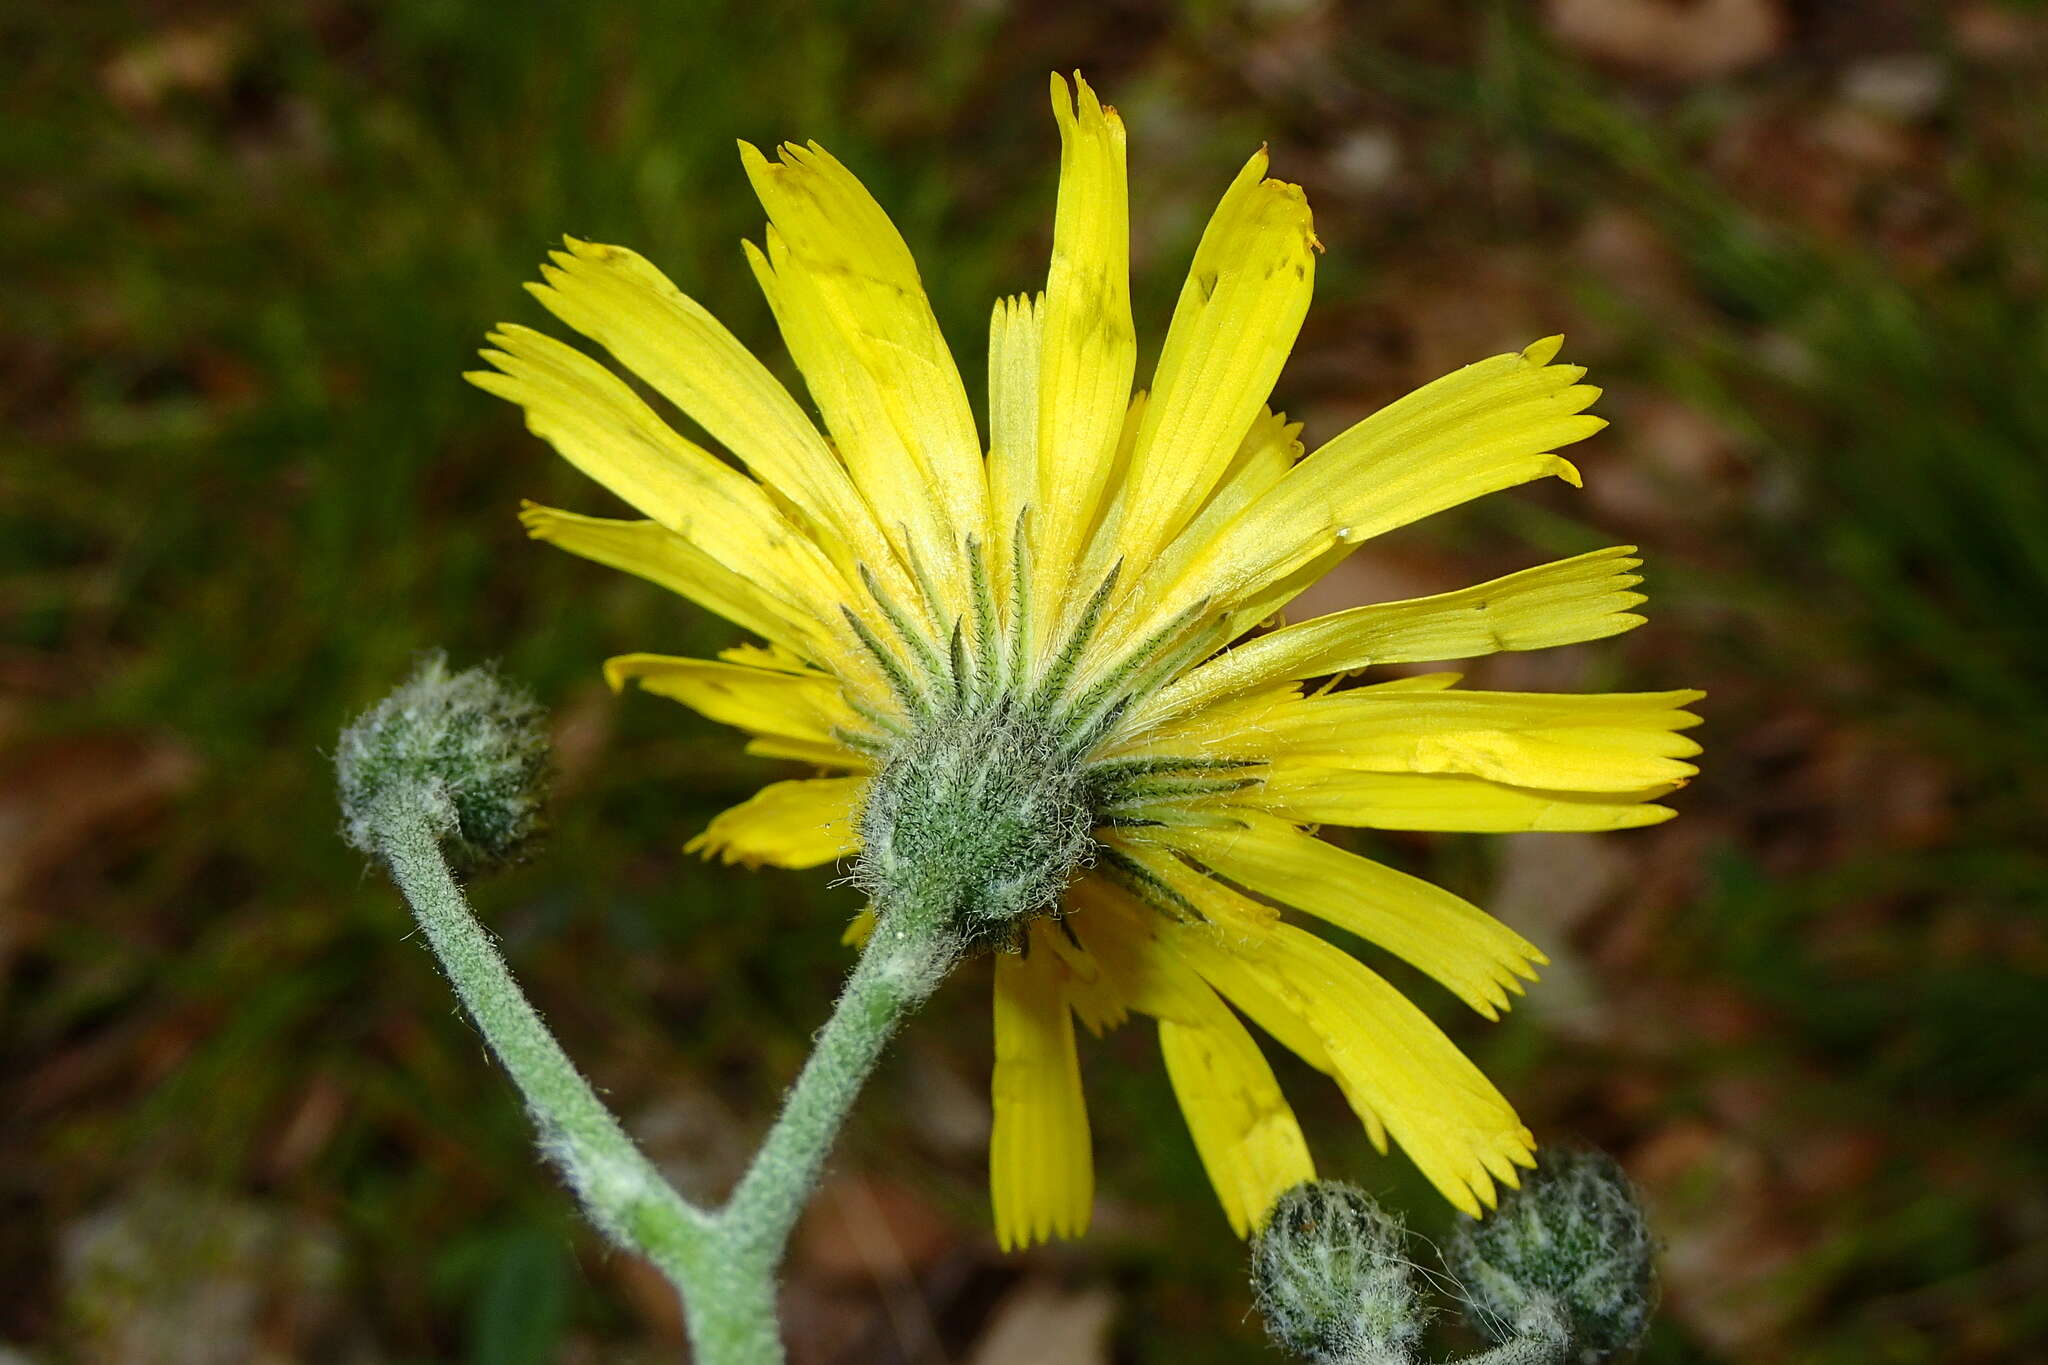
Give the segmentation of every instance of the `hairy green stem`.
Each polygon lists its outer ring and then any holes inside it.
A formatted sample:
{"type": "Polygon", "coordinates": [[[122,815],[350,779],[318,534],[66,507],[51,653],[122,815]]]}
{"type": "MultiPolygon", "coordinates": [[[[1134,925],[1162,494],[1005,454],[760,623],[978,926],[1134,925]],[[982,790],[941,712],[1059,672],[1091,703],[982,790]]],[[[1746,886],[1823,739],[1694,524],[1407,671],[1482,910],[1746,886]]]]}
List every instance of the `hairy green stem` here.
{"type": "Polygon", "coordinates": [[[1528,1337],[1512,1339],[1482,1352],[1460,1358],[1453,1365],[1562,1365],[1570,1356],[1569,1343],[1551,1339],[1528,1337]]]}
{"type": "Polygon", "coordinates": [[[901,1020],[929,996],[951,964],[950,942],[906,914],[883,915],[847,982],[834,1011],[816,1037],[814,1049],[786,1097],[783,1111],[719,1217],[763,1251],[782,1246],[800,1213],[804,1195],[816,1181],[834,1135],[901,1020]]]}
{"type": "Polygon", "coordinates": [[[706,1216],[683,1199],[639,1150],[572,1063],[514,981],[496,945],[471,912],[441,852],[429,797],[409,795],[383,803],[375,818],[376,843],[449,980],[490,1047],[519,1088],[540,1135],[542,1150],[559,1166],[596,1224],[617,1240],[637,1248],[668,1272],[711,1233],[706,1216]]]}
{"type": "Polygon", "coordinates": [[[772,1288],[789,1237],[852,1104],[903,1018],[928,997],[952,962],[951,941],[906,914],[884,914],[871,937],[764,1142],[724,1208],[715,1216],[719,1254],[685,1295],[697,1358],[709,1365],[778,1361],[772,1288]]]}
{"type": "Polygon", "coordinates": [[[776,1276],[792,1229],[854,1100],[904,1016],[931,994],[955,956],[954,942],[932,916],[909,912],[884,914],[758,1153],[723,1209],[708,1212],[683,1199],[644,1156],[573,1065],[516,984],[496,946],[470,910],[438,844],[435,796],[414,789],[381,803],[373,817],[374,841],[462,1002],[525,1098],[545,1152],[562,1170],[594,1222],[618,1243],[643,1253],[672,1281],[682,1299],[697,1365],[778,1365],[783,1359],[776,1314],[776,1276]]]}
{"type": "Polygon", "coordinates": [[[1568,1314],[1562,1304],[1546,1294],[1534,1297],[1512,1325],[1513,1336],[1489,1349],[1460,1359],[1454,1365],[1561,1365],[1574,1357],[1568,1314]]]}

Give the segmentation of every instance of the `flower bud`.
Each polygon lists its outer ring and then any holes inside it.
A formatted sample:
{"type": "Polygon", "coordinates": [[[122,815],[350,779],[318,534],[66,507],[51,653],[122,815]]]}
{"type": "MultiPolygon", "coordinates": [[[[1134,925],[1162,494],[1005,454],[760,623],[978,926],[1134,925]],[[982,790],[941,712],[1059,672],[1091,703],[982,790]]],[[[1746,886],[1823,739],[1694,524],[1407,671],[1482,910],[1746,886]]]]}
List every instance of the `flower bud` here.
{"type": "Polygon", "coordinates": [[[1520,1190],[1506,1194],[1496,1212],[1482,1220],[1461,1222],[1445,1252],[1473,1326],[1500,1341],[1516,1337],[1567,1337],[1572,1357],[1590,1365],[1634,1348],[1646,1330],[1655,1302],[1652,1238],[1632,1186],[1616,1162],[1599,1151],[1546,1151],[1520,1190]]]}
{"type": "Polygon", "coordinates": [[[1363,1365],[1367,1362],[1405,1362],[1411,1359],[1428,1317],[1406,1253],[1402,1223],[1357,1187],[1333,1180],[1300,1183],[1281,1196],[1252,1245],[1252,1277],[1257,1303],[1273,1339],[1279,1346],[1316,1365],[1363,1365]]]}
{"type": "Polygon", "coordinates": [[[435,652],[424,659],[410,679],[342,732],[335,758],[346,840],[361,851],[379,856],[380,824],[399,813],[425,817],[456,864],[507,859],[538,829],[549,758],[542,709],[525,693],[482,666],[451,675],[443,654],[435,652]]]}

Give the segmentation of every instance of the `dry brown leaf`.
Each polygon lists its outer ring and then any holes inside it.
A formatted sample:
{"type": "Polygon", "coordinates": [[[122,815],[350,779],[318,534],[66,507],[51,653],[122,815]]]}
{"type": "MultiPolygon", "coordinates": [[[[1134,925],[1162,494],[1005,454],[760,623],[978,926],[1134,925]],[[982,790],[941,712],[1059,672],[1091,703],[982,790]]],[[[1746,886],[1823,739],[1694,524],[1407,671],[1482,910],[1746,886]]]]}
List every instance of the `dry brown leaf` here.
{"type": "Polygon", "coordinates": [[[63,1228],[59,1234],[59,1285],[74,1359],[144,1365],[282,1365],[285,1361],[338,1357],[348,1318],[342,1310],[344,1246],[334,1229],[280,1205],[227,1197],[210,1190],[166,1183],[142,1186],[63,1228]]]}
{"type": "Polygon", "coordinates": [[[1751,1356],[1770,1347],[1801,1306],[1778,1279],[1825,1229],[1799,1230],[1763,1152],[1732,1133],[1700,1121],[1685,1120],[1666,1127],[1640,1146],[1625,1163],[1648,1197],[1652,1224],[1665,1240],[1659,1268],[1666,1285],[1668,1310],[1701,1338],[1732,1357],[1751,1356]]]}
{"type": "Polygon", "coordinates": [[[1600,411],[1615,422],[1619,440],[1627,447],[1602,463],[1587,481],[1586,496],[1610,524],[1661,532],[1667,537],[1710,534],[1719,521],[1743,508],[1749,478],[1735,438],[1728,428],[1690,405],[1658,394],[1626,393],[1608,396],[1600,411]]]}
{"type": "Polygon", "coordinates": [[[200,771],[199,759],[183,745],[162,737],[111,734],[67,737],[26,744],[0,758],[0,906],[26,895],[45,877],[74,860],[101,836],[128,830],[149,819],[163,803],[189,787],[200,771]]]}
{"type": "Polygon", "coordinates": [[[1788,24],[1783,8],[1776,0],[1548,0],[1544,10],[1547,26],[1562,43],[1588,57],[1630,69],[1639,74],[1679,81],[1696,81],[1726,76],[1754,66],[1781,51],[1788,37],[1788,24]]]}
{"type": "Polygon", "coordinates": [[[1611,899],[1630,876],[1631,861],[1616,841],[1589,834],[1555,832],[1504,836],[1500,841],[1500,881],[1485,903],[1491,912],[1535,941],[1552,959],[1520,1008],[1539,1018],[1548,1029],[1585,1041],[1610,1041],[1619,1023],[1595,972],[1572,940],[1574,931],[1611,899]]]}
{"type": "Polygon", "coordinates": [[[1045,1279],[1032,1279],[1018,1286],[998,1306],[985,1334],[969,1359],[970,1365],[1108,1365],[1110,1331],[1117,1305],[1111,1290],[1099,1286],[1068,1291],[1045,1279]]]}
{"type": "Polygon", "coordinates": [[[828,1181],[810,1205],[796,1235],[794,1257],[810,1272],[831,1279],[883,1282],[909,1280],[959,1243],[959,1231],[926,1197],[906,1185],[871,1176],[844,1175],[828,1181]]]}
{"type": "Polygon", "coordinates": [[[244,43],[239,30],[219,22],[200,25],[176,26],[155,32],[115,54],[100,69],[101,86],[112,101],[132,113],[153,109],[174,92],[216,93],[224,89],[244,43]]]}

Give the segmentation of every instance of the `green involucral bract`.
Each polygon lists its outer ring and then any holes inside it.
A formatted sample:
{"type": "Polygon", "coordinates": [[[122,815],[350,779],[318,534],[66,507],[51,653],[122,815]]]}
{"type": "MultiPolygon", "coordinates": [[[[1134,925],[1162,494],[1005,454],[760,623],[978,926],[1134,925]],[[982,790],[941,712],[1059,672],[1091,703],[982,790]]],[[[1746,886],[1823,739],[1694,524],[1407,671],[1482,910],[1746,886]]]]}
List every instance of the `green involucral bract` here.
{"type": "Polygon", "coordinates": [[[966,947],[1007,939],[1027,916],[1052,909],[1073,873],[1093,855],[1092,820],[1082,765],[1062,749],[1063,736],[1003,701],[983,711],[931,718],[897,744],[873,782],[860,823],[863,849],[854,878],[881,906],[912,907],[944,918],[966,947]]]}

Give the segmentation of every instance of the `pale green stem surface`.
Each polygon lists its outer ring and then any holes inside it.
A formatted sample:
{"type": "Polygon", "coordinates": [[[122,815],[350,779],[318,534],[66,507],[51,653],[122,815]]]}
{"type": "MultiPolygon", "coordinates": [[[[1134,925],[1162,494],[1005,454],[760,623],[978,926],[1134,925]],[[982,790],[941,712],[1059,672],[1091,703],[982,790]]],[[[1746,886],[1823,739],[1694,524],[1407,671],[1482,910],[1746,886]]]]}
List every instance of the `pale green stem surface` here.
{"type": "Polygon", "coordinates": [[[1526,1336],[1514,1338],[1484,1351],[1460,1358],[1451,1365],[1562,1365],[1573,1356],[1568,1340],[1546,1337],[1526,1336]]]}
{"type": "MultiPolygon", "coordinates": [[[[1572,1357],[1569,1342],[1561,1339],[1537,1337],[1516,1337],[1480,1352],[1446,1361],[1443,1365],[1562,1365],[1572,1357]]],[[[1348,1353],[1333,1365],[1418,1365],[1415,1357],[1405,1351],[1391,1352],[1383,1348],[1375,1347],[1348,1353]]]]}
{"type": "MultiPolygon", "coordinates": [[[[1534,1336],[1519,1336],[1482,1351],[1448,1360],[1442,1365],[1564,1365],[1571,1357],[1570,1343],[1564,1339],[1534,1336]]],[[[1374,1347],[1345,1354],[1335,1365],[1420,1365],[1415,1357],[1405,1351],[1391,1352],[1384,1348],[1374,1347]]]]}
{"type": "Polygon", "coordinates": [[[547,1155],[560,1166],[596,1224],[615,1240],[646,1255],[672,1281],[682,1299],[697,1365],[776,1365],[784,1359],[776,1319],[776,1276],[790,1234],[856,1094],[903,1017],[933,991],[954,957],[950,939],[929,915],[884,914],[757,1156],[723,1209],[708,1212],[683,1199],[640,1151],[571,1062],[520,990],[491,938],[472,913],[437,843],[432,795],[411,793],[385,802],[376,815],[377,845],[459,997],[523,1095],[547,1155]]]}
{"type": "Polygon", "coordinates": [[[1449,1365],[1562,1365],[1574,1357],[1567,1316],[1561,1305],[1547,1297],[1538,1297],[1513,1325],[1514,1335],[1489,1349],[1459,1358],[1449,1365]]]}
{"type": "Polygon", "coordinates": [[[1568,1342],[1539,1338],[1516,1338],[1479,1353],[1460,1358],[1452,1365],[1560,1365],[1570,1357],[1568,1342]]]}

